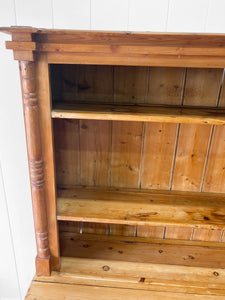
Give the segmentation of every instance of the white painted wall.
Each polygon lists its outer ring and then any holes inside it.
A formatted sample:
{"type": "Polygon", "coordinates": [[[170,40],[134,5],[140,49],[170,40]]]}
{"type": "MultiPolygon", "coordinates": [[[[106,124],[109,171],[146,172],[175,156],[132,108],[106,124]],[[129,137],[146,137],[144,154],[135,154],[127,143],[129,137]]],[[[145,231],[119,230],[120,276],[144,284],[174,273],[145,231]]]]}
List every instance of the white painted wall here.
{"type": "MultiPolygon", "coordinates": [[[[4,42],[10,38],[4,34],[0,34],[0,170],[0,235],[1,239],[0,252],[0,300],[11,299],[24,299],[26,293],[35,271],[34,265],[35,249],[35,244],[27,162],[20,86],[17,62],[13,61],[11,51],[4,50],[4,42]]],[[[225,33],[225,0],[107,0],[0,0],[0,26],[25,25],[44,28],[108,30],[156,31],[191,32],[206,32],[225,33]]]]}

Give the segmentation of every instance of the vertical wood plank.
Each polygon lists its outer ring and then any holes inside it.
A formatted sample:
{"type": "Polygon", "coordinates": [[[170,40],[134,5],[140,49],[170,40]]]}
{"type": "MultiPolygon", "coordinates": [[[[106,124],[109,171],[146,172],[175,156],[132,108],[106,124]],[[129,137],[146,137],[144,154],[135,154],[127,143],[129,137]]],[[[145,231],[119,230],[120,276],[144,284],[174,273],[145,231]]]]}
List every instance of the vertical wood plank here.
{"type": "Polygon", "coordinates": [[[82,227],[82,233],[89,234],[96,234],[107,235],[109,230],[109,225],[107,224],[93,223],[83,222],[82,227]]]}
{"type": "Polygon", "coordinates": [[[143,123],[139,122],[116,122],[112,122],[112,149],[111,172],[111,181],[110,179],[111,186],[120,187],[135,188],[139,188],[139,179],[140,163],[141,155],[142,137],[143,123]]]}
{"type": "Polygon", "coordinates": [[[53,121],[54,129],[54,135],[55,153],[56,175],[56,180],[57,184],[62,185],[75,185],[80,184],[80,176],[79,163],[80,165],[79,156],[79,120],[71,120],[67,119],[63,120],[59,119],[53,121]]]}
{"type": "Polygon", "coordinates": [[[193,236],[193,240],[203,241],[207,241],[216,242],[220,241],[221,236],[222,232],[222,230],[220,229],[215,229],[217,230],[211,229],[204,229],[198,230],[200,229],[194,229],[193,236]]]}
{"type": "Polygon", "coordinates": [[[184,82],[185,72],[185,68],[151,67],[150,70],[149,88],[148,103],[155,104],[160,104],[177,105],[181,104],[184,82]]]}
{"type": "MultiPolygon", "coordinates": [[[[206,162],[209,144],[212,128],[212,126],[207,126],[191,124],[189,125],[185,124],[181,124],[175,167],[172,188],[173,190],[200,191],[201,189],[201,185],[204,173],[204,169],[206,162]]],[[[187,75],[184,99],[184,105],[191,105],[216,106],[217,104],[218,98],[222,75],[222,69],[191,69],[193,68],[187,70],[187,75]]]]}
{"type": "MultiPolygon", "coordinates": [[[[144,149],[143,156],[141,184],[142,188],[165,189],[170,189],[170,181],[176,141],[177,131],[177,124],[157,123],[147,123],[146,127],[144,149]]],[[[155,104],[181,104],[184,82],[185,72],[185,68],[150,68],[149,90],[148,103],[155,104]]]]}
{"type": "MultiPolygon", "coordinates": [[[[225,192],[225,136],[225,130],[223,126],[215,126],[215,129],[213,135],[211,149],[209,155],[208,163],[206,173],[203,189],[204,192],[208,191],[211,192],[225,192]]],[[[219,105],[221,107],[225,107],[225,81],[223,83],[219,105]]]]}
{"type": "Polygon", "coordinates": [[[166,229],[165,238],[168,239],[174,239],[189,240],[191,237],[193,229],[192,228],[178,227],[167,227],[166,229]]]}
{"type": "Polygon", "coordinates": [[[216,107],[218,99],[221,82],[222,77],[223,73],[223,69],[212,69],[188,68],[187,73],[186,85],[185,90],[184,101],[184,105],[203,106],[212,106],[216,107]]]}
{"type": "Polygon", "coordinates": [[[175,147],[177,132],[177,124],[155,123],[146,123],[145,138],[143,157],[141,183],[141,188],[154,189],[162,189],[166,190],[169,189],[171,177],[172,169],[172,164],[174,156],[175,147]]]}
{"type": "MultiPolygon", "coordinates": [[[[143,150],[142,167],[141,188],[161,189],[170,190],[170,184],[177,138],[177,132],[178,128],[177,124],[157,123],[146,123],[144,142],[143,150]]],[[[168,104],[170,105],[181,104],[185,77],[185,68],[163,68],[153,67],[150,68],[149,91],[147,102],[153,104],[168,104]]],[[[148,226],[139,227],[138,225],[137,235],[148,237],[162,238],[165,230],[163,226],[154,227],[148,226]]]]}
{"type": "Polygon", "coordinates": [[[91,101],[100,102],[112,102],[113,98],[113,66],[89,65],[79,65],[78,70],[78,78],[77,89],[78,97],[79,101],[86,101],[93,102],[91,101]]]}
{"type": "MultiPolygon", "coordinates": [[[[111,150],[112,128],[112,122],[102,121],[80,120],[80,150],[81,184],[99,186],[108,186],[109,184],[111,150]]],[[[103,66],[79,65],[76,73],[74,77],[74,82],[77,77],[76,92],[78,101],[99,102],[113,102],[113,66],[103,66]]],[[[109,225],[107,224],[90,223],[84,222],[82,226],[82,232],[86,233],[107,234],[109,225]]]]}
{"type": "MultiPolygon", "coordinates": [[[[173,190],[194,191],[201,191],[202,186],[202,182],[204,178],[205,167],[207,163],[207,159],[212,131],[212,126],[207,126],[191,124],[189,125],[185,124],[181,124],[174,172],[172,187],[173,190]]],[[[222,76],[222,69],[195,69],[189,68],[187,72],[186,84],[184,98],[184,105],[190,105],[194,106],[198,105],[203,106],[217,106],[222,76]]],[[[195,229],[194,234],[195,237],[200,236],[204,239],[204,235],[207,239],[206,231],[201,229],[195,229]]],[[[211,232],[211,238],[217,239],[217,236],[215,232],[211,232]]]]}
{"type": "Polygon", "coordinates": [[[173,190],[194,191],[200,191],[201,187],[202,179],[207,156],[207,154],[211,132],[211,126],[198,125],[192,124],[181,124],[176,158],[172,188],[173,190]]]}
{"type": "Polygon", "coordinates": [[[110,224],[110,235],[125,236],[133,236],[133,238],[136,234],[136,226],[128,225],[112,224],[110,224]]]}
{"type": "Polygon", "coordinates": [[[58,68],[57,69],[59,80],[60,81],[55,83],[61,87],[61,98],[63,99],[59,99],[60,101],[73,102],[79,100],[78,95],[78,73],[79,65],[71,65],[63,64],[65,65],[60,65],[59,69],[57,64],[55,67],[54,65],[54,69],[58,68]]]}
{"type": "Polygon", "coordinates": [[[225,191],[225,130],[224,126],[215,126],[214,134],[213,135],[211,148],[209,156],[208,162],[205,179],[203,189],[204,192],[220,192],[224,193],[225,191]]]}
{"type": "Polygon", "coordinates": [[[81,225],[82,222],[63,221],[58,221],[59,234],[61,232],[67,232],[80,233],[81,225]]]}
{"type": "Polygon", "coordinates": [[[141,67],[119,66],[114,66],[114,102],[123,103],[145,103],[147,95],[148,89],[148,77],[149,67],[141,67]]]}
{"type": "Polygon", "coordinates": [[[80,176],[82,185],[97,186],[108,186],[109,182],[110,167],[111,147],[111,122],[107,121],[80,120],[80,176]]]}
{"type": "MultiPolygon", "coordinates": [[[[142,138],[143,127],[143,123],[137,122],[112,122],[112,147],[111,170],[111,178],[110,182],[111,186],[119,187],[138,188],[139,186],[140,162],[141,158],[142,138]]],[[[115,235],[119,235],[134,236],[136,232],[136,226],[131,226],[117,225],[117,226],[110,224],[110,233],[115,235]]]]}
{"type": "Polygon", "coordinates": [[[145,225],[141,226],[137,226],[137,236],[140,237],[158,238],[163,238],[164,236],[165,227],[163,226],[150,226],[145,225]]]}
{"type": "MultiPolygon", "coordinates": [[[[149,67],[114,66],[114,102],[123,104],[124,103],[145,103],[146,101],[148,91],[148,87],[149,67]]],[[[110,234],[114,235],[135,236],[136,234],[136,226],[129,226],[118,224],[110,224],[110,234]]],[[[144,137],[142,135],[142,142],[144,137]]],[[[120,123],[123,125],[126,123],[120,123]]],[[[132,147],[132,143],[130,146],[132,147]]],[[[129,124],[126,125],[129,126],[129,124]]],[[[129,141],[129,135],[128,137],[129,141]]]]}

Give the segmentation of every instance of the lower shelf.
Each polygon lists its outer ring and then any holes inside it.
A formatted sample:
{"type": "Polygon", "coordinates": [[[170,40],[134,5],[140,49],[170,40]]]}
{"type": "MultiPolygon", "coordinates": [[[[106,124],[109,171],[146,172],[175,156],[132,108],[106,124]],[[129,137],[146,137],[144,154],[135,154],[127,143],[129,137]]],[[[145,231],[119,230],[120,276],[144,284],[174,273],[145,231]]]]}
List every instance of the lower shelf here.
{"type": "Polygon", "coordinates": [[[104,223],[124,224],[135,225],[171,225],[200,228],[218,229],[225,229],[225,198],[224,194],[201,193],[185,192],[156,191],[146,190],[102,188],[68,187],[62,187],[57,190],[57,219],[67,221],[80,221],[104,223]]]}
{"type": "Polygon", "coordinates": [[[199,242],[169,241],[153,240],[136,238],[137,242],[134,242],[135,238],[113,237],[90,235],[83,235],[68,233],[61,233],[61,267],[60,272],[52,272],[51,277],[35,277],[27,296],[27,299],[92,299],[100,300],[111,299],[136,299],[141,297],[145,299],[189,299],[193,297],[196,299],[224,299],[225,295],[225,273],[223,259],[225,251],[224,245],[218,243],[204,243],[205,247],[199,242]],[[211,264],[214,267],[206,267],[211,264]],[[213,244],[217,247],[211,247],[213,244]]]}
{"type": "Polygon", "coordinates": [[[68,257],[72,257],[84,259],[90,259],[113,260],[123,262],[150,263],[186,266],[195,267],[202,267],[225,268],[225,262],[224,258],[225,254],[225,247],[224,243],[206,242],[197,242],[189,241],[154,239],[131,237],[125,237],[84,234],[76,234],[69,232],[60,232],[60,246],[61,256],[68,257]]]}

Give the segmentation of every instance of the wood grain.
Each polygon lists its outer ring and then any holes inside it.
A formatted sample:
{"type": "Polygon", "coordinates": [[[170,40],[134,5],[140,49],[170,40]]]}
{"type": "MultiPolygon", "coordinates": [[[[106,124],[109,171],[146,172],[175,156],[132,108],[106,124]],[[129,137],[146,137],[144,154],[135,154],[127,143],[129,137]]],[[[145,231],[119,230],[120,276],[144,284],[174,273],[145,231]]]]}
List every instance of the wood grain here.
{"type": "Polygon", "coordinates": [[[181,103],[181,99],[182,97],[184,80],[185,72],[185,68],[175,68],[155,67],[151,67],[150,70],[149,88],[148,103],[155,104],[162,104],[177,105],[181,103]]]}
{"type": "Polygon", "coordinates": [[[35,282],[47,282],[64,284],[84,284],[88,281],[89,284],[93,286],[111,287],[144,290],[171,292],[196,294],[206,295],[224,295],[224,282],[223,275],[224,271],[221,269],[174,266],[159,264],[147,264],[131,262],[119,262],[111,260],[68,258],[63,256],[61,266],[61,275],[56,272],[53,273],[51,278],[42,276],[33,278],[35,282]],[[215,271],[219,276],[214,276],[215,271]]]}
{"type": "Polygon", "coordinates": [[[149,69],[146,67],[129,67],[115,66],[114,71],[114,102],[125,103],[145,103],[146,101],[148,89],[148,77],[149,69]]]}
{"type": "Polygon", "coordinates": [[[111,145],[111,134],[112,126],[111,122],[103,121],[80,120],[80,169],[81,183],[82,185],[97,186],[108,186],[109,182],[110,171],[111,145]]]}
{"type": "MultiPolygon", "coordinates": [[[[201,191],[204,177],[205,168],[207,164],[207,160],[211,136],[213,130],[212,126],[192,125],[181,124],[180,128],[174,172],[172,185],[172,189],[176,190],[191,191],[201,191]]],[[[190,105],[195,106],[199,105],[216,107],[217,106],[223,70],[219,69],[194,69],[188,68],[184,95],[184,105],[190,105]]],[[[204,239],[205,230],[201,235],[201,229],[199,229],[194,231],[196,236],[198,230],[199,231],[198,235],[204,239]]]]}
{"type": "Polygon", "coordinates": [[[182,124],[180,131],[174,172],[172,189],[175,190],[200,191],[204,169],[206,161],[207,153],[209,145],[209,141],[211,133],[211,126],[206,127],[202,125],[188,124],[182,124]]]}
{"type": "Polygon", "coordinates": [[[42,147],[43,159],[45,170],[45,198],[47,209],[48,227],[48,231],[49,247],[51,255],[51,270],[59,270],[60,261],[59,255],[58,234],[58,230],[56,216],[56,193],[55,170],[54,151],[53,134],[53,130],[52,121],[50,117],[51,107],[51,101],[50,80],[49,67],[47,63],[46,56],[47,55],[43,54],[38,56],[38,62],[36,63],[37,81],[37,90],[39,102],[39,116],[41,133],[42,147]]]}
{"type": "Polygon", "coordinates": [[[177,124],[157,123],[147,123],[145,130],[145,140],[143,154],[141,185],[142,188],[159,189],[166,190],[164,189],[169,189],[171,177],[172,168],[172,164],[174,156],[176,138],[177,134],[177,124]]]}
{"type": "Polygon", "coordinates": [[[165,228],[164,226],[152,226],[144,225],[140,225],[138,226],[137,227],[137,236],[140,237],[158,238],[164,238],[164,234],[165,228]]]}
{"type": "Polygon", "coordinates": [[[142,136],[143,124],[135,122],[130,123],[128,122],[113,122],[112,129],[112,148],[111,171],[111,176],[110,185],[116,187],[126,187],[135,188],[139,187],[139,174],[141,154],[142,136]]]}
{"type": "Polygon", "coordinates": [[[217,127],[216,125],[214,132],[208,163],[205,179],[204,184],[203,191],[217,192],[217,191],[221,192],[225,192],[225,137],[225,128],[223,127],[217,127]]]}
{"type": "Polygon", "coordinates": [[[196,105],[207,106],[212,106],[216,107],[218,99],[220,86],[222,77],[223,71],[222,69],[210,69],[188,68],[187,75],[185,91],[184,100],[184,105],[191,105],[198,106],[196,105]]]}
{"type": "Polygon", "coordinates": [[[121,236],[131,236],[135,237],[136,235],[136,226],[128,225],[114,224],[110,224],[110,235],[121,236]]]}
{"type": "Polygon", "coordinates": [[[21,80],[23,97],[24,113],[25,126],[26,130],[27,148],[29,163],[30,179],[32,199],[36,241],[37,246],[36,269],[37,275],[50,275],[51,270],[50,267],[50,256],[48,234],[48,224],[46,207],[45,194],[44,166],[42,153],[41,134],[39,116],[39,104],[37,96],[36,79],[36,74],[35,63],[22,61],[19,63],[21,80]]]}
{"type": "Polygon", "coordinates": [[[103,224],[87,222],[83,222],[82,225],[82,234],[96,234],[107,235],[109,232],[109,225],[107,224],[103,224]]]}
{"type": "MultiPolygon", "coordinates": [[[[158,123],[146,123],[143,150],[142,167],[141,188],[162,189],[169,190],[171,181],[174,157],[176,146],[178,128],[178,124],[158,123]]],[[[185,76],[185,68],[168,68],[150,67],[150,73],[149,86],[148,103],[166,105],[181,105],[185,76]]],[[[138,236],[152,236],[160,238],[164,238],[165,228],[161,226],[155,227],[142,226],[137,232],[138,236]]]]}
{"type": "Polygon", "coordinates": [[[214,242],[213,241],[217,242],[220,241],[221,236],[222,232],[222,230],[220,229],[215,230],[211,229],[212,230],[207,229],[203,229],[199,230],[194,229],[193,234],[193,240],[210,241],[214,242]]]}
{"type": "MultiPolygon", "coordinates": [[[[72,299],[101,300],[105,300],[105,295],[111,295],[107,298],[110,300],[121,299],[134,300],[140,297],[144,300],[152,299],[153,300],[158,300],[164,298],[173,300],[180,299],[190,299],[190,294],[182,294],[174,292],[164,292],[152,291],[136,290],[120,288],[106,287],[78,285],[64,284],[56,283],[42,282],[34,281],[31,286],[26,297],[27,300],[31,300],[35,299],[39,300],[43,299],[44,300],[62,299],[64,297],[72,299]]],[[[201,295],[197,294],[195,295],[191,295],[192,298],[197,299],[223,299],[225,296],[205,295],[201,295]]]]}
{"type": "Polygon", "coordinates": [[[58,190],[57,207],[57,219],[68,221],[81,221],[133,225],[177,225],[183,227],[209,228],[220,229],[224,228],[224,217],[225,213],[224,208],[225,200],[223,194],[217,194],[181,193],[149,191],[114,189],[92,188],[87,189],[74,187],[68,188],[64,187],[58,190]],[[111,214],[106,214],[107,210],[111,214]]]}
{"type": "Polygon", "coordinates": [[[69,184],[73,185],[80,184],[80,155],[79,150],[80,152],[79,139],[79,124],[78,120],[69,120],[54,120],[53,124],[54,126],[54,132],[55,152],[56,174],[56,178],[57,184],[69,184]]]}
{"type": "Polygon", "coordinates": [[[225,123],[224,110],[204,108],[186,108],[176,107],[178,108],[170,107],[142,106],[133,106],[125,105],[121,106],[105,105],[93,105],[89,104],[84,105],[80,104],[56,104],[52,111],[52,117],[55,118],[78,119],[104,120],[125,121],[155,122],[177,123],[198,124],[207,124],[224,125],[225,123]]]}
{"type": "MultiPolygon", "coordinates": [[[[62,256],[88,259],[96,259],[126,262],[161,264],[165,264],[169,267],[181,266],[215,268],[224,268],[225,263],[223,259],[224,253],[224,247],[216,248],[218,247],[206,247],[193,244],[196,242],[190,242],[186,245],[178,242],[174,244],[172,240],[165,242],[165,240],[158,240],[158,242],[140,242],[133,237],[129,237],[129,241],[127,241],[128,237],[117,237],[105,236],[101,237],[97,235],[93,236],[89,235],[83,236],[70,233],[64,233],[60,238],[61,251],[62,256]]],[[[144,240],[145,238],[140,239],[144,240]]]]}
{"type": "Polygon", "coordinates": [[[102,66],[98,65],[94,66],[78,65],[78,78],[77,87],[78,99],[82,101],[93,101],[108,102],[112,101],[113,97],[113,68],[110,66],[102,66]]]}
{"type": "Polygon", "coordinates": [[[186,240],[190,240],[192,236],[193,229],[192,228],[184,227],[168,227],[166,228],[165,237],[167,239],[171,239],[186,240]]]}

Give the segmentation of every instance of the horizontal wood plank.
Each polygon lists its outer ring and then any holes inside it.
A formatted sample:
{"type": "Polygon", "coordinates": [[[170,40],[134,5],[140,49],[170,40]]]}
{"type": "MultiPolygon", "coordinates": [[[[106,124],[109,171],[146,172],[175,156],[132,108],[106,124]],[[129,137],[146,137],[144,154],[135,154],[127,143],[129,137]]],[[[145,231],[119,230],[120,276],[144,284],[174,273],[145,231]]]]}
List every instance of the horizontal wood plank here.
{"type": "Polygon", "coordinates": [[[194,267],[176,266],[161,264],[151,264],[131,262],[124,262],[118,261],[83,258],[61,257],[61,268],[60,273],[56,272],[52,273],[51,278],[43,276],[39,277],[35,277],[34,281],[50,282],[66,284],[86,284],[110,287],[146,290],[152,290],[172,292],[193,293],[202,294],[225,295],[224,280],[225,273],[223,269],[194,267]]]}
{"type": "Polygon", "coordinates": [[[223,258],[225,253],[225,248],[221,246],[218,247],[211,242],[195,242],[183,243],[179,241],[174,243],[173,240],[167,240],[167,243],[160,239],[149,239],[148,242],[138,238],[132,237],[116,236],[116,237],[86,234],[78,234],[70,232],[61,232],[60,237],[60,242],[61,256],[90,259],[110,260],[124,262],[163,264],[180,266],[218,268],[224,268],[225,262],[223,258]]]}
{"type": "Polygon", "coordinates": [[[225,197],[221,194],[173,192],[167,192],[140,190],[104,188],[81,188],[73,187],[69,188],[63,187],[57,191],[57,219],[67,221],[80,221],[117,224],[138,225],[161,225],[163,224],[173,226],[173,225],[200,228],[220,229],[225,228],[225,197]]]}
{"type": "MultiPolygon", "coordinates": [[[[207,56],[225,56],[225,48],[217,47],[206,48],[194,47],[179,47],[175,46],[173,47],[169,46],[151,45],[144,45],[139,46],[131,45],[121,45],[99,44],[66,44],[60,43],[62,44],[56,43],[37,43],[37,50],[41,52],[65,52],[69,53],[71,52],[80,53],[84,53],[119,54],[126,54],[128,55],[134,53],[144,55],[179,55],[183,56],[188,55],[193,56],[191,55],[200,56],[198,55],[207,56]]],[[[12,44],[9,49],[14,49],[12,44]]]]}
{"type": "Polygon", "coordinates": [[[209,295],[191,294],[171,292],[165,292],[151,291],[132,289],[123,288],[105,287],[98,286],[84,285],[76,285],[56,283],[46,282],[33,281],[29,290],[26,297],[26,300],[59,300],[64,299],[79,300],[83,299],[88,300],[106,300],[106,296],[108,300],[118,300],[122,299],[131,300],[135,300],[140,298],[143,300],[157,300],[161,299],[174,300],[187,300],[191,298],[194,299],[209,300],[224,299],[224,295],[209,295]]]}
{"type": "MultiPolygon", "coordinates": [[[[0,31],[11,34],[14,42],[25,41],[21,37],[28,34],[32,35],[32,40],[35,44],[38,53],[43,52],[47,53],[49,63],[66,63],[103,64],[140,65],[197,67],[216,67],[225,68],[225,34],[198,34],[164,33],[147,33],[90,31],[60,30],[52,30],[40,29],[29,27],[1,27],[0,31]]],[[[11,44],[11,47],[15,52],[19,45],[16,44],[11,44]]],[[[19,58],[23,58],[23,53],[21,53],[19,58]]],[[[15,56],[16,60],[19,57],[15,56]]],[[[21,45],[18,47],[25,47],[21,45]]]]}
{"type": "Polygon", "coordinates": [[[225,125],[225,109],[219,109],[206,108],[174,107],[132,105],[126,105],[118,106],[120,105],[84,104],[72,104],[56,104],[52,111],[52,117],[55,118],[78,119],[106,120],[123,121],[131,121],[154,122],[181,123],[210,124],[221,125],[225,125]]]}

